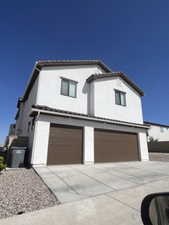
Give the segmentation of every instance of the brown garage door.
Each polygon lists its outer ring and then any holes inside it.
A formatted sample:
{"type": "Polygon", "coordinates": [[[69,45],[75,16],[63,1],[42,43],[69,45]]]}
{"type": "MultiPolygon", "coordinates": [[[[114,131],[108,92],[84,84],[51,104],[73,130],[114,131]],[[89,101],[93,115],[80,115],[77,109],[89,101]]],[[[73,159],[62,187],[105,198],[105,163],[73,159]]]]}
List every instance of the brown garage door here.
{"type": "Polygon", "coordinates": [[[110,131],[100,130],[95,130],[95,162],[111,162],[130,161],[134,161],[139,160],[138,146],[137,141],[137,134],[126,133],[110,131]]]}
{"type": "Polygon", "coordinates": [[[82,141],[83,133],[82,128],[75,127],[69,126],[64,126],[53,124],[51,124],[50,129],[50,133],[48,151],[48,156],[47,163],[48,165],[61,164],[67,164],[82,163],[83,150],[82,149],[82,141]]]}

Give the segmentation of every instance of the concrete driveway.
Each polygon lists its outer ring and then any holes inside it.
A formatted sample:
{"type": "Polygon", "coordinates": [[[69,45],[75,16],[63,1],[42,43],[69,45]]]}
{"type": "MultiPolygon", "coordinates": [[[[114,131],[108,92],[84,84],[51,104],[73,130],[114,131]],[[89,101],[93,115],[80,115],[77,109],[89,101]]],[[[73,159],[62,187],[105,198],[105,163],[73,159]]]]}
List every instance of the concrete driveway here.
{"type": "MultiPolygon", "coordinates": [[[[89,166],[85,165],[77,165],[55,166],[40,167],[34,168],[43,180],[56,196],[61,203],[65,203],[98,196],[104,194],[106,194],[115,198],[121,193],[128,193],[133,192],[130,190],[138,190],[145,189],[144,187],[151,185],[152,186],[155,182],[164,180],[169,178],[169,163],[153,162],[128,162],[126,163],[119,163],[97,164],[89,166]]],[[[154,190],[152,188],[152,193],[154,190]]]]}
{"type": "Polygon", "coordinates": [[[31,224],[42,225],[47,225],[63,224],[61,225],[71,224],[94,225],[92,224],[105,225],[122,225],[132,225],[142,224],[140,213],[141,200],[149,193],[158,192],[169,191],[169,163],[165,162],[132,162],[130,163],[98,164],[91,166],[79,165],[39,167],[35,169],[45,182],[57,197],[61,203],[61,204],[54,207],[6,219],[1,221],[3,225],[11,225],[15,224],[20,225],[27,225],[31,224]]]}

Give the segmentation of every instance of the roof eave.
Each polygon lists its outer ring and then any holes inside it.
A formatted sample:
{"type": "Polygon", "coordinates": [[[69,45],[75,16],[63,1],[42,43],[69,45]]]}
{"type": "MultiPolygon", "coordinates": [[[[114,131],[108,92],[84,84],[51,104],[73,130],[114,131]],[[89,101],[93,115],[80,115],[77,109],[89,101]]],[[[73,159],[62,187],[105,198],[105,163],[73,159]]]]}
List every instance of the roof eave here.
{"type": "Polygon", "coordinates": [[[113,73],[101,74],[94,74],[92,75],[88,78],[87,78],[86,82],[88,83],[93,82],[93,81],[102,79],[111,78],[119,77],[123,79],[127,83],[138,93],[142,96],[144,96],[144,92],[132,81],[125,75],[121,72],[111,72],[113,73]]]}
{"type": "Polygon", "coordinates": [[[59,60],[61,61],[57,60],[51,60],[45,61],[45,60],[43,61],[37,61],[36,66],[38,69],[42,69],[43,67],[60,66],[68,66],[85,65],[98,65],[103,69],[104,69],[105,72],[112,72],[111,69],[100,60],[59,60]]]}
{"type": "Polygon", "coordinates": [[[145,123],[148,127],[148,125],[151,126],[156,126],[169,128],[169,125],[162,124],[158,123],[148,122],[149,121],[144,121],[144,125],[145,123]]]}
{"type": "Polygon", "coordinates": [[[32,113],[31,111],[30,116],[35,116],[39,113],[50,115],[60,116],[73,118],[78,119],[82,119],[92,121],[106,123],[110,124],[114,124],[122,126],[127,126],[132,127],[145,129],[149,129],[149,126],[144,125],[140,124],[129,123],[121,122],[119,120],[119,122],[107,119],[108,120],[104,119],[98,118],[87,116],[89,115],[84,116],[86,115],[78,115],[65,113],[57,112],[46,110],[39,109],[35,108],[32,105],[32,113]]]}

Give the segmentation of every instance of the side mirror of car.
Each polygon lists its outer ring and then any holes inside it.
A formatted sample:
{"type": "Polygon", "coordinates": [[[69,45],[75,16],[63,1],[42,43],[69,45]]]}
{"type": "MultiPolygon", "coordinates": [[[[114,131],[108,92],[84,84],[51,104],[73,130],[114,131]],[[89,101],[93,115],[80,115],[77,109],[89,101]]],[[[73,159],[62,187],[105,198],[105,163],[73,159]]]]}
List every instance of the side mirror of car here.
{"type": "Polygon", "coordinates": [[[169,225],[169,194],[168,192],[166,193],[156,193],[148,195],[143,199],[141,206],[141,217],[144,225],[169,225]]]}

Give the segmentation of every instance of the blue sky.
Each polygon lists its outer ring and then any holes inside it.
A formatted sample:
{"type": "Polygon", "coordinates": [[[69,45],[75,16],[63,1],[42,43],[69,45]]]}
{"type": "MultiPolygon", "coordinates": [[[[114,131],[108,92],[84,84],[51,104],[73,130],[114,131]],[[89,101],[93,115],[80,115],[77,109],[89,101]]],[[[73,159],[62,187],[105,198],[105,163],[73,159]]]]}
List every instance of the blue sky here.
{"type": "Polygon", "coordinates": [[[102,59],[113,71],[123,71],[144,90],[143,104],[144,120],[169,124],[169,100],[168,102],[169,91],[169,0],[163,0],[82,0],[72,0],[58,1],[47,0],[35,1],[31,0],[27,1],[16,1],[2,1],[0,9],[0,98],[1,105],[0,112],[0,143],[3,143],[5,135],[7,135],[9,124],[13,122],[16,110],[16,102],[18,97],[22,95],[35,61],[46,59],[102,59]]]}

